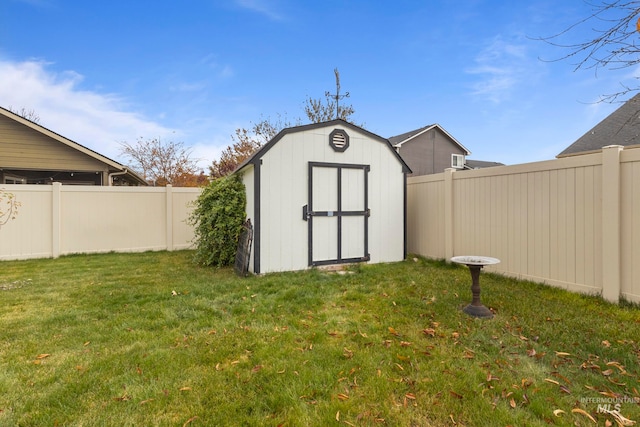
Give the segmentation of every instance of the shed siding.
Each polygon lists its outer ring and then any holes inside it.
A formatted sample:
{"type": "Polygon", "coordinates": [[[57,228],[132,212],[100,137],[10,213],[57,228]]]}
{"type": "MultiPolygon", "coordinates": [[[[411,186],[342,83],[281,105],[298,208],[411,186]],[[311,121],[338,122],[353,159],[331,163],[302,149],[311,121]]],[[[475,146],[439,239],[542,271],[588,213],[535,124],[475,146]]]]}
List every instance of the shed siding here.
{"type": "Polygon", "coordinates": [[[0,115],[0,166],[5,168],[22,169],[64,170],[85,171],[98,171],[106,170],[106,165],[76,150],[50,138],[7,117],[0,115]]]}
{"type": "Polygon", "coordinates": [[[262,156],[260,172],[261,225],[260,272],[298,270],[308,268],[308,223],[302,218],[302,207],[308,203],[308,162],[317,162],[370,165],[369,180],[369,206],[371,210],[369,221],[369,250],[372,262],[388,262],[402,260],[404,255],[404,177],[401,164],[390,149],[383,143],[353,129],[346,130],[350,137],[349,148],[344,152],[336,152],[329,145],[329,134],[337,127],[329,126],[287,134],[262,156]]]}

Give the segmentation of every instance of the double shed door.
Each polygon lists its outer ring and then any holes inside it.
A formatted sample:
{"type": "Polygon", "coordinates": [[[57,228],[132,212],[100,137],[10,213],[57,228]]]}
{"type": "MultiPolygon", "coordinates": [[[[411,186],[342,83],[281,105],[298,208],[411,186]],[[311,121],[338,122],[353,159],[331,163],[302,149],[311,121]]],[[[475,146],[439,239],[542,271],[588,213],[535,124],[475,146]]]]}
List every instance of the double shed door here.
{"type": "Polygon", "coordinates": [[[368,219],[370,215],[368,204],[368,179],[369,165],[345,164],[309,162],[308,169],[308,205],[303,208],[303,219],[308,220],[308,266],[314,266],[369,261],[370,257],[368,250],[368,219]]]}

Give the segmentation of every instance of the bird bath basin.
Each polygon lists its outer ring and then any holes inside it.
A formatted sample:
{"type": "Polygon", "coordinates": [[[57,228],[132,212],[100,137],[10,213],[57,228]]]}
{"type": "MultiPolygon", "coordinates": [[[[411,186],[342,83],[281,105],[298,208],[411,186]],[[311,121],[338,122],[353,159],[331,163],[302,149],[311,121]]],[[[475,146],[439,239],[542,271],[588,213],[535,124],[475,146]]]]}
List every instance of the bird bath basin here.
{"type": "Polygon", "coordinates": [[[470,271],[472,282],[471,290],[472,292],[472,302],[462,309],[464,312],[474,317],[487,318],[493,318],[493,313],[485,306],[481,303],[480,296],[480,285],[479,281],[480,271],[485,265],[499,264],[500,260],[496,258],[481,256],[457,256],[450,259],[453,262],[466,265],[470,271]]]}

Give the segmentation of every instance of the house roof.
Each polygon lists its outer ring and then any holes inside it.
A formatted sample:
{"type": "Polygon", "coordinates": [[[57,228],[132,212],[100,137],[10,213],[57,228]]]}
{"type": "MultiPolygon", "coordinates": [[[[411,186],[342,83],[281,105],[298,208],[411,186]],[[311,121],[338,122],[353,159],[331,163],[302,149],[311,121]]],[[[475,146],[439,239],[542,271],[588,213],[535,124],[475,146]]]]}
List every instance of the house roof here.
{"type": "Polygon", "coordinates": [[[499,162],[487,161],[475,160],[469,159],[465,159],[465,168],[470,169],[477,169],[491,167],[500,166],[504,166],[504,164],[499,162]]]}
{"type": "Polygon", "coordinates": [[[389,140],[391,144],[395,147],[400,147],[405,143],[432,129],[436,128],[446,135],[448,137],[465,152],[466,155],[470,155],[472,153],[458,141],[441,126],[438,124],[432,124],[399,135],[390,137],[389,140]]]}
{"type": "Polygon", "coordinates": [[[127,172],[124,174],[128,176],[134,181],[147,186],[149,184],[140,176],[126,167],[115,161],[92,150],[57,133],[17,114],[0,106],[0,114],[22,124],[52,139],[78,151],[107,165],[110,169],[122,172],[127,172]]]}
{"type": "Polygon", "coordinates": [[[598,151],[604,147],[610,145],[615,145],[628,146],[640,144],[640,94],[637,94],[595,126],[563,151],[556,156],[558,158],[598,151]]]}
{"type": "Polygon", "coordinates": [[[342,119],[336,119],[330,121],[286,128],[281,131],[267,143],[255,151],[253,154],[237,167],[234,173],[241,170],[249,164],[254,164],[274,145],[287,134],[295,133],[318,128],[340,126],[361,132],[378,141],[386,145],[401,164],[404,172],[411,173],[411,170],[393,147],[389,140],[348,122],[342,119]]]}

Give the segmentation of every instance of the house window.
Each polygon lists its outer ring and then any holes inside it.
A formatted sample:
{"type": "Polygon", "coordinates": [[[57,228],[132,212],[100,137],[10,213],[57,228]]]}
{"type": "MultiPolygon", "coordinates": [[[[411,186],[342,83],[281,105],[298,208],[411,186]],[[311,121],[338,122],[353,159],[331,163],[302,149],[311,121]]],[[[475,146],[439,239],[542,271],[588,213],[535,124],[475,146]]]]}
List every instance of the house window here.
{"type": "Polygon", "coordinates": [[[4,178],[4,183],[7,184],[24,184],[26,183],[26,179],[18,176],[12,175],[8,175],[7,173],[4,178]]]}
{"type": "Polygon", "coordinates": [[[349,144],[349,137],[346,131],[340,129],[336,129],[332,131],[329,137],[329,142],[330,146],[334,149],[334,151],[340,152],[344,152],[348,148],[349,144]]]}
{"type": "Polygon", "coordinates": [[[464,155],[456,154],[452,154],[452,158],[451,167],[456,169],[460,169],[464,168],[465,161],[465,157],[464,155]]]}

